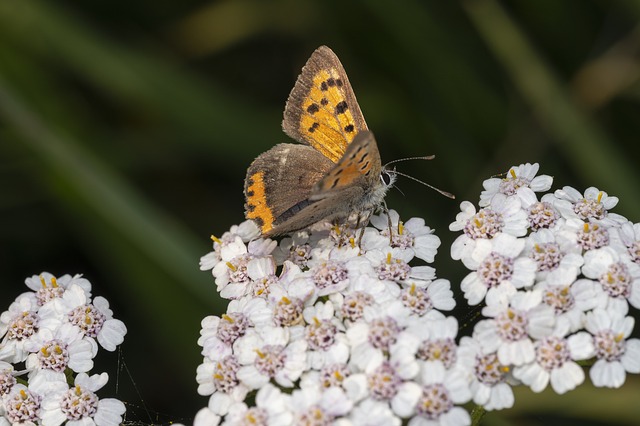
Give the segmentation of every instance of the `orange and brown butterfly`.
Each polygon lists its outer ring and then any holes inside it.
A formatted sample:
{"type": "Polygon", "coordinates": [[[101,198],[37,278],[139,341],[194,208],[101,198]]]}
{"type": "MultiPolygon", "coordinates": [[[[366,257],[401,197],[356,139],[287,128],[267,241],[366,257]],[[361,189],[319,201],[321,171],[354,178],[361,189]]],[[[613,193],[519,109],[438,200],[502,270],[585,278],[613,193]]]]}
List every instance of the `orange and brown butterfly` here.
{"type": "Polygon", "coordinates": [[[369,131],[344,69],[338,58],[330,48],[321,45],[308,59],[286,103],[282,125],[285,133],[301,144],[278,144],[255,159],[248,169],[245,183],[246,217],[257,222],[263,236],[274,236],[303,229],[318,222],[344,220],[354,213],[368,217],[382,202],[387,191],[395,180],[395,172],[383,168],[374,135],[369,131]]]}

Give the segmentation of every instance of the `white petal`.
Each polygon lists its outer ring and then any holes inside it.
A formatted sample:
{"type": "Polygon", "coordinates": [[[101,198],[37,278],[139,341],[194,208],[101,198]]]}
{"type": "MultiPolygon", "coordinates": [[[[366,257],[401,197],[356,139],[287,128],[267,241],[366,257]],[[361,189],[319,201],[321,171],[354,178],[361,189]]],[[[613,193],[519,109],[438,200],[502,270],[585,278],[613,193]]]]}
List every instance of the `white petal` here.
{"type": "Polygon", "coordinates": [[[620,362],[608,362],[604,360],[598,360],[591,368],[589,373],[591,380],[596,387],[618,388],[623,385],[626,378],[626,373],[623,366],[620,362]]]}
{"type": "Polygon", "coordinates": [[[532,391],[538,393],[544,390],[549,382],[550,374],[537,363],[531,363],[526,365],[514,368],[513,375],[531,388],[532,391]]]}
{"type": "Polygon", "coordinates": [[[216,426],[220,423],[221,418],[215,414],[208,407],[204,407],[198,411],[194,419],[193,426],[216,426]]]}
{"type": "Polygon", "coordinates": [[[514,396],[512,388],[506,383],[499,383],[491,388],[491,394],[489,402],[484,405],[485,409],[490,410],[499,410],[513,407],[514,401],[514,396]]]}
{"type": "Polygon", "coordinates": [[[438,424],[445,426],[462,426],[471,424],[471,419],[469,413],[464,409],[460,407],[454,406],[452,409],[440,416],[438,424]]]}
{"type": "Polygon", "coordinates": [[[535,359],[535,352],[533,344],[530,339],[523,339],[516,342],[503,343],[498,349],[497,353],[499,361],[504,365],[522,365],[531,362],[535,359]]]}
{"type": "Polygon", "coordinates": [[[584,382],[585,377],[583,369],[577,364],[573,362],[567,362],[561,367],[551,371],[551,383],[552,387],[556,393],[561,394],[574,389],[584,382]]]}
{"type": "Polygon", "coordinates": [[[394,412],[400,416],[405,418],[410,416],[414,413],[415,407],[422,393],[422,389],[416,382],[406,382],[401,385],[397,393],[393,398],[391,402],[391,406],[394,412]]]}
{"type": "Polygon", "coordinates": [[[586,332],[580,332],[570,336],[567,340],[568,346],[572,359],[577,360],[583,360],[591,358],[595,355],[595,350],[592,335],[586,332]]]}
{"type": "Polygon", "coordinates": [[[640,373],[640,339],[629,339],[626,343],[626,349],[625,353],[622,358],[621,361],[626,371],[630,372],[635,374],[640,373]]]}
{"type": "Polygon", "coordinates": [[[95,415],[94,420],[97,426],[117,426],[121,424],[122,420],[122,415],[125,413],[126,409],[123,403],[117,399],[109,398],[101,399],[98,404],[98,409],[95,415]]]}
{"type": "Polygon", "coordinates": [[[127,332],[127,329],[125,325],[122,321],[115,319],[109,319],[104,323],[102,328],[97,337],[98,341],[103,348],[108,351],[115,351],[116,347],[122,343],[127,332]]]}

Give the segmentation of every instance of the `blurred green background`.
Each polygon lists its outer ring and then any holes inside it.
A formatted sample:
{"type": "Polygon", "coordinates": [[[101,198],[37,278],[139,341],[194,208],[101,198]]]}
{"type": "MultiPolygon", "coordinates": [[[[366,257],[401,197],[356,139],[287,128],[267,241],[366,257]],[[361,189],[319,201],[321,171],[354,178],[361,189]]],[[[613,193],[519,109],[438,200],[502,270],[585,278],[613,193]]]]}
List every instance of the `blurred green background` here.
{"type": "MultiPolygon", "coordinates": [[[[97,371],[110,371],[110,391],[129,404],[128,420],[148,423],[191,422],[190,417],[208,401],[196,393],[195,369],[201,360],[196,342],[202,317],[223,312],[226,304],[217,298],[211,274],[198,271],[198,259],[210,250],[210,234],[220,236],[231,225],[243,221],[243,178],[252,159],[276,143],[288,141],[280,126],[284,103],[304,62],[316,47],[327,43],[343,61],[370,129],[374,130],[384,160],[435,153],[435,161],[401,163],[398,169],[457,195],[454,202],[413,182],[402,179],[386,201],[405,218],[422,215],[444,241],[435,266],[456,287],[466,272],[447,258],[453,236],[448,230],[462,200],[478,201],[482,180],[523,162],[540,162],[542,173],[554,176],[554,190],[568,184],[582,190],[593,185],[622,199],[615,211],[637,222],[640,209],[637,147],[640,124],[640,1],[417,1],[326,1],[262,0],[108,1],[99,2],[0,0],[0,241],[1,311],[24,289],[23,279],[46,270],[56,275],[82,273],[94,284],[94,294],[108,297],[116,314],[130,328],[121,355],[134,381],[123,368],[116,372],[117,354],[101,354],[97,371]]],[[[487,415],[484,424],[559,424],[574,418],[581,424],[635,424],[640,413],[637,400],[640,384],[635,376],[620,391],[594,390],[587,385],[563,397],[519,391],[514,410],[487,415]]],[[[470,313],[461,298],[462,316],[470,313]]]]}

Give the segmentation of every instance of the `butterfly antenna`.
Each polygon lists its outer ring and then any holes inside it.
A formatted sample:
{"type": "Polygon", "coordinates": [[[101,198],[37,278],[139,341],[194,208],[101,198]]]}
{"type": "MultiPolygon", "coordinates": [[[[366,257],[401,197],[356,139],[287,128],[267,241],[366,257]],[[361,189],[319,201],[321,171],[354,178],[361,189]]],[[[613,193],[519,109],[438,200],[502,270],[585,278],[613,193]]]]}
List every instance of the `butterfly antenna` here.
{"type": "Polygon", "coordinates": [[[392,164],[405,161],[416,160],[430,160],[435,158],[435,155],[430,155],[428,156],[422,156],[410,157],[393,160],[385,164],[383,167],[387,168],[386,167],[392,164]]]}
{"type": "Polygon", "coordinates": [[[455,199],[454,195],[450,193],[433,186],[422,181],[421,180],[407,174],[394,170],[393,173],[408,178],[430,188],[451,199],[455,199]]]}

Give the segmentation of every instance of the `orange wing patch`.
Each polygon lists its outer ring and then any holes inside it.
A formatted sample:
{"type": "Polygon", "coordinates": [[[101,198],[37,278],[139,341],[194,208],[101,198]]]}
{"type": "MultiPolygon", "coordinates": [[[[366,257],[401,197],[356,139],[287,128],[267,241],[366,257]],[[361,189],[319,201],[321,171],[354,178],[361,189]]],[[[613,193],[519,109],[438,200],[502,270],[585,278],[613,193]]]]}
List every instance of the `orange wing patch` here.
{"type": "Polygon", "coordinates": [[[361,171],[360,171],[357,163],[351,162],[327,175],[320,183],[319,181],[317,190],[323,192],[338,188],[350,186],[361,177],[361,171]]]}
{"type": "Polygon", "coordinates": [[[318,184],[317,190],[323,192],[338,188],[350,186],[363,177],[368,177],[371,173],[374,166],[379,159],[371,153],[371,144],[368,142],[359,145],[355,152],[350,153],[348,158],[342,158],[339,164],[328,173],[318,184]]]}
{"type": "Polygon", "coordinates": [[[313,84],[307,96],[302,103],[303,114],[301,114],[299,127],[300,133],[307,136],[307,140],[311,140],[311,145],[320,152],[335,163],[339,161],[357,132],[363,129],[358,129],[345,94],[345,83],[335,68],[321,70],[314,75],[312,80],[313,84]]]}
{"type": "Polygon", "coordinates": [[[248,181],[249,185],[247,186],[246,193],[247,200],[246,205],[247,210],[246,214],[246,218],[255,220],[260,227],[263,234],[269,232],[273,227],[274,218],[272,211],[269,207],[266,198],[266,192],[264,180],[264,172],[257,172],[249,177],[248,181]]]}

